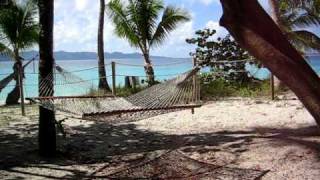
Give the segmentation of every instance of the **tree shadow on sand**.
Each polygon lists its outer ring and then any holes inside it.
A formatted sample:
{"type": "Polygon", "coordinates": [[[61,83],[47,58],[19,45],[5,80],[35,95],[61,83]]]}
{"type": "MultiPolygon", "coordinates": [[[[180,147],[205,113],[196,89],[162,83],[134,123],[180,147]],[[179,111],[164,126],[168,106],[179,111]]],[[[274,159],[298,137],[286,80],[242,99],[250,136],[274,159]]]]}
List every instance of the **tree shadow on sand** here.
{"type": "Polygon", "coordinates": [[[4,131],[0,131],[0,169],[4,172],[19,174],[25,176],[31,176],[56,179],[95,178],[104,177],[111,172],[130,166],[145,162],[168,151],[178,150],[188,156],[201,155],[206,154],[209,159],[198,159],[222,166],[228,165],[236,162],[241,153],[246,152],[249,146],[255,139],[262,138],[279,139],[283,141],[293,142],[300,146],[311,148],[319,153],[320,142],[310,141],[299,138],[300,137],[319,137],[318,127],[310,127],[299,129],[285,129],[257,128],[251,131],[224,131],[209,133],[205,133],[181,135],[172,135],[140,129],[135,124],[109,124],[101,122],[96,122],[89,126],[78,126],[69,129],[67,138],[58,137],[59,152],[57,158],[50,160],[40,158],[37,154],[37,125],[27,125],[23,127],[13,127],[11,133],[4,131]],[[104,164],[96,168],[81,170],[69,166],[93,166],[96,164],[104,164]],[[29,167],[43,169],[39,172],[25,171],[20,169],[29,167]],[[43,173],[47,170],[60,172],[59,173],[43,173]]]}

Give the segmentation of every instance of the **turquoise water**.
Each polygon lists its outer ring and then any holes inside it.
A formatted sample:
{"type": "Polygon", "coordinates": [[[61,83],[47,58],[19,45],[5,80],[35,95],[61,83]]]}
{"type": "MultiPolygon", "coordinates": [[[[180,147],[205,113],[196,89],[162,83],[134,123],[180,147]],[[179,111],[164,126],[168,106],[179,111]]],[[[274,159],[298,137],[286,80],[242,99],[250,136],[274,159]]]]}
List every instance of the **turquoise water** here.
{"type": "MultiPolygon", "coordinates": [[[[91,87],[97,87],[98,83],[98,77],[97,60],[72,60],[62,61],[64,60],[55,62],[60,66],[81,79],[75,79],[71,81],[74,82],[85,81],[80,83],[67,84],[62,76],[56,75],[57,83],[55,86],[55,96],[70,95],[80,95],[88,92],[91,87]],[[88,69],[84,71],[80,70],[88,69]]],[[[155,59],[154,62],[156,62],[154,68],[157,81],[158,80],[162,80],[169,79],[176,76],[177,74],[185,72],[192,68],[192,64],[191,59],[172,59],[168,60],[162,59],[155,59]],[[172,64],[174,65],[167,66],[167,64],[172,64]]],[[[140,76],[139,81],[145,79],[145,75],[142,60],[138,59],[120,59],[118,60],[112,60],[116,62],[116,85],[119,86],[124,84],[124,76],[140,76]],[[132,65],[125,65],[130,64],[132,65]]],[[[33,97],[38,96],[38,63],[36,60],[35,63],[31,63],[25,70],[24,88],[26,97],[33,97]]],[[[0,80],[7,76],[7,74],[12,73],[12,62],[7,61],[5,62],[0,62],[0,80]]],[[[4,101],[8,93],[13,89],[15,82],[11,82],[0,94],[0,101],[4,101]]],[[[111,66],[109,60],[106,64],[106,70],[110,87],[112,83],[111,75],[111,66]]]]}
{"type": "MultiPolygon", "coordinates": [[[[88,92],[91,87],[97,87],[98,82],[97,60],[69,60],[67,61],[57,61],[57,64],[71,72],[76,71],[72,73],[77,77],[82,79],[74,79],[73,82],[82,80],[83,82],[68,84],[61,76],[56,76],[57,82],[55,89],[55,96],[70,95],[79,95],[88,92]],[[83,69],[89,69],[85,71],[78,71],[83,69]]],[[[161,80],[169,79],[176,76],[176,75],[187,71],[192,68],[192,64],[191,59],[154,59],[156,79],[161,80]],[[173,64],[175,65],[166,66],[166,64],[173,64]]],[[[145,79],[145,75],[142,60],[140,59],[121,59],[112,61],[118,62],[116,65],[116,85],[124,85],[124,76],[139,76],[140,81],[141,80],[145,79]],[[129,66],[123,64],[133,64],[137,66],[129,66]]],[[[37,62],[31,64],[25,69],[26,77],[24,81],[26,97],[31,97],[38,96],[38,67],[37,62]]],[[[269,78],[269,71],[264,68],[259,69],[253,66],[247,65],[247,69],[250,74],[260,79],[265,79],[269,78]]],[[[7,74],[12,72],[12,62],[0,62],[0,79],[3,79],[7,74]]],[[[320,73],[320,57],[309,57],[308,62],[317,73],[320,73]]],[[[11,82],[0,94],[0,102],[5,100],[7,94],[14,88],[14,82],[11,82]]],[[[109,83],[111,86],[111,65],[107,65],[106,68],[109,83]]],[[[110,64],[109,60],[106,64],[110,64]]]]}

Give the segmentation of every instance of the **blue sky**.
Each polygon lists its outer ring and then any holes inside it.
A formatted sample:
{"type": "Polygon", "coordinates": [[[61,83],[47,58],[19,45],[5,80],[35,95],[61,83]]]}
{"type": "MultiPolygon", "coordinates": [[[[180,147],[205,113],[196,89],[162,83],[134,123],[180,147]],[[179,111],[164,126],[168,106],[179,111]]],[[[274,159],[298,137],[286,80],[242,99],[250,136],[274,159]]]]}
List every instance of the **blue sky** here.
{"type": "MultiPolygon", "coordinates": [[[[55,27],[54,31],[55,43],[55,50],[74,51],[96,51],[96,46],[98,18],[99,0],[55,0],[55,27]]],[[[217,30],[217,36],[222,36],[227,34],[226,30],[219,26],[219,18],[221,17],[222,13],[221,5],[219,0],[164,0],[165,4],[169,4],[184,8],[189,11],[192,17],[191,21],[180,25],[178,29],[174,31],[163,45],[157,48],[152,49],[151,54],[156,55],[175,57],[189,57],[189,52],[194,49],[194,47],[185,43],[185,39],[193,36],[194,32],[199,29],[209,27],[217,30]]],[[[113,25],[106,16],[105,25],[105,51],[110,52],[118,51],[128,53],[140,51],[138,49],[130,47],[126,41],[115,36],[113,32],[113,25]]],[[[265,9],[269,10],[267,0],[259,0],[265,9]]],[[[310,30],[320,35],[320,31],[315,28],[310,28],[310,30]]]]}

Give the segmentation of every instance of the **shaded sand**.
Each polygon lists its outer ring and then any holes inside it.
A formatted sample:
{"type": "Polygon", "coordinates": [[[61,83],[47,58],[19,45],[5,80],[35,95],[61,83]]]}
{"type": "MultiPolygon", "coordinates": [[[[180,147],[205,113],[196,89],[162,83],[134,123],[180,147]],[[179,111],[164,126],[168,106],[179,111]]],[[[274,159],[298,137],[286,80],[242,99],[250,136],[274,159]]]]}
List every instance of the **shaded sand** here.
{"type": "MultiPolygon", "coordinates": [[[[193,116],[189,110],[171,113],[131,123],[113,124],[72,119],[68,119],[64,122],[67,135],[66,140],[59,135],[58,140],[59,152],[57,158],[53,160],[40,159],[37,155],[37,106],[31,106],[27,107],[28,117],[21,117],[19,108],[0,107],[0,179],[42,179],[51,178],[56,179],[99,178],[104,179],[109,175],[131,166],[147,162],[169,151],[177,151],[193,159],[221,167],[252,169],[264,171],[269,170],[261,179],[320,179],[320,130],[316,127],[313,119],[303,107],[301,103],[292,96],[286,96],[283,100],[272,102],[268,100],[248,99],[228,99],[210,103],[195,111],[193,116]]],[[[58,120],[64,119],[64,115],[57,115],[58,120]]]]}

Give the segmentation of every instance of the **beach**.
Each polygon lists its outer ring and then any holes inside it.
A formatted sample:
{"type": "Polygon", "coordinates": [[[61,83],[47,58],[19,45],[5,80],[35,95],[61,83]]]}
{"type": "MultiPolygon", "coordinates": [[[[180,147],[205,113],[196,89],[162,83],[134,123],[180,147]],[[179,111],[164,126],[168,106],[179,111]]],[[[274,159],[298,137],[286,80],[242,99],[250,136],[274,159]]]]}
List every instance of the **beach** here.
{"type": "MultiPolygon", "coordinates": [[[[86,177],[102,178],[127,167],[131,167],[154,158],[168,151],[176,151],[198,161],[223,167],[250,169],[260,170],[266,172],[261,179],[317,179],[320,175],[319,148],[319,131],[314,120],[295,96],[291,93],[279,96],[280,100],[274,101],[263,98],[229,98],[207,103],[192,114],[190,110],[169,113],[143,120],[127,123],[110,123],[98,121],[87,121],[69,118],[64,121],[66,136],[65,140],[60,134],[58,138],[59,154],[58,159],[47,161],[39,158],[36,151],[37,145],[37,125],[38,117],[36,105],[27,107],[27,117],[20,117],[19,107],[0,107],[1,115],[0,131],[1,137],[0,145],[1,159],[0,177],[7,179],[24,178],[29,179],[60,178],[64,179],[86,177]]],[[[66,117],[59,113],[56,120],[61,120],[66,117]]]]}

